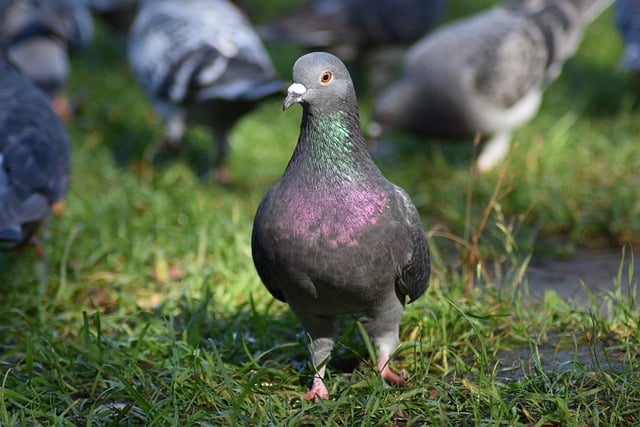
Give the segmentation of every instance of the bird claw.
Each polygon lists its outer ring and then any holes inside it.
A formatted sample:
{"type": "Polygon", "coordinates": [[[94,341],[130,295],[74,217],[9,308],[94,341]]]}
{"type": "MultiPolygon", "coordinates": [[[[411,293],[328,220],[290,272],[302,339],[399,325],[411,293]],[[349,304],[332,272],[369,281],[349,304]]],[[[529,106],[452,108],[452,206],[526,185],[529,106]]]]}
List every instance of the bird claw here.
{"type": "Polygon", "coordinates": [[[56,95],[52,100],[52,107],[54,111],[63,122],[67,123],[71,121],[74,115],[74,109],[70,101],[66,96],[62,95],[56,95]]]}
{"type": "Polygon", "coordinates": [[[404,385],[406,381],[403,377],[398,375],[391,370],[388,366],[389,365],[385,365],[385,366],[380,372],[381,375],[384,380],[388,383],[394,385],[400,386],[404,385]]]}
{"type": "Polygon", "coordinates": [[[315,402],[322,400],[326,400],[330,397],[327,389],[322,379],[318,378],[314,378],[314,380],[311,389],[302,396],[306,399],[315,402]]]}
{"type": "Polygon", "coordinates": [[[65,204],[63,200],[58,200],[52,204],[51,209],[52,213],[57,217],[61,217],[64,215],[65,211],[65,204]]]}
{"type": "Polygon", "coordinates": [[[220,166],[216,168],[215,168],[214,172],[216,181],[220,184],[223,185],[227,185],[231,184],[232,180],[232,176],[230,170],[225,166],[220,166]]]}
{"type": "Polygon", "coordinates": [[[401,386],[405,384],[405,379],[401,376],[393,372],[389,366],[389,358],[386,356],[382,356],[378,362],[378,369],[383,379],[388,383],[394,385],[401,386]]]}

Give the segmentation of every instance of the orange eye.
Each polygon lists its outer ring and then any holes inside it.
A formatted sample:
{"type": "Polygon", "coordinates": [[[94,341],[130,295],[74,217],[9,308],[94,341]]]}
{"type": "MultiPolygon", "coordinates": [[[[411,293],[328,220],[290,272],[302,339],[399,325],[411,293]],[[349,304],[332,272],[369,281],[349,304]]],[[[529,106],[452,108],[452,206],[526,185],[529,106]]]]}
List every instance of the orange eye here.
{"type": "Polygon", "coordinates": [[[322,73],[320,77],[320,82],[324,84],[329,83],[332,79],[332,74],[330,71],[326,71],[322,73]]]}

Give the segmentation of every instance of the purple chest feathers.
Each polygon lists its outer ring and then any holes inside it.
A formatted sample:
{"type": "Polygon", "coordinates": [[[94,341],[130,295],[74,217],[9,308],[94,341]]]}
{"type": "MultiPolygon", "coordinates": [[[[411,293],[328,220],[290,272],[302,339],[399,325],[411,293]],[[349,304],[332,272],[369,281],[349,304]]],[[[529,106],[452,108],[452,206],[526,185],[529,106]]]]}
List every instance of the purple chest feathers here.
{"type": "Polygon", "coordinates": [[[291,194],[285,201],[286,217],[291,218],[291,222],[283,225],[281,238],[287,239],[291,238],[302,239],[315,243],[323,243],[332,248],[343,246],[355,246],[359,244],[358,237],[361,232],[368,227],[375,226],[387,207],[387,195],[381,191],[377,192],[357,185],[342,187],[333,191],[314,191],[291,194]]]}

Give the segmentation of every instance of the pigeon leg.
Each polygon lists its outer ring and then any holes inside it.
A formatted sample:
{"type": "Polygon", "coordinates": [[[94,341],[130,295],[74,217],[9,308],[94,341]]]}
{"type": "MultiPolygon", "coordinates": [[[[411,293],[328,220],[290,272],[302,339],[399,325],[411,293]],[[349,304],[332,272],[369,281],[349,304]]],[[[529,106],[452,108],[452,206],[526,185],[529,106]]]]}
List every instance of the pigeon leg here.
{"type": "Polygon", "coordinates": [[[321,338],[315,339],[311,338],[310,347],[315,373],[312,385],[309,391],[304,394],[305,399],[316,401],[321,400],[325,400],[329,398],[329,393],[324,382],[326,367],[332,349],[334,344],[334,338],[321,338]]]}
{"type": "Polygon", "coordinates": [[[481,152],[476,162],[477,167],[480,172],[487,172],[499,163],[506,155],[509,149],[511,136],[510,132],[499,132],[494,135],[483,144],[481,152]]]}
{"type": "Polygon", "coordinates": [[[165,138],[158,148],[158,152],[170,152],[177,153],[182,150],[184,136],[186,133],[186,122],[185,113],[181,110],[168,105],[158,103],[156,107],[159,111],[161,116],[165,117],[165,138]]]}
{"type": "Polygon", "coordinates": [[[61,93],[54,96],[52,100],[52,107],[53,109],[61,120],[66,123],[70,122],[74,114],[73,107],[70,101],[66,95],[61,93]]]}
{"type": "Polygon", "coordinates": [[[43,258],[44,256],[44,251],[42,246],[38,238],[35,235],[30,238],[30,242],[33,247],[36,254],[38,258],[43,258]]]}
{"type": "Polygon", "coordinates": [[[329,398],[329,394],[323,379],[315,375],[312,386],[309,391],[304,394],[303,397],[308,400],[312,400],[312,401],[316,402],[320,400],[326,400],[329,398]]]}
{"type": "Polygon", "coordinates": [[[231,175],[227,165],[227,159],[229,148],[228,135],[227,131],[215,132],[214,143],[215,147],[214,148],[216,156],[213,164],[215,173],[216,180],[222,184],[228,184],[231,180],[231,175]]]}
{"type": "Polygon", "coordinates": [[[389,367],[389,362],[390,352],[386,351],[382,347],[379,351],[378,369],[382,377],[387,383],[396,385],[401,386],[405,384],[404,378],[398,375],[392,371],[389,367]]]}
{"type": "Polygon", "coordinates": [[[389,364],[390,356],[397,347],[399,343],[399,326],[403,311],[403,305],[398,299],[395,294],[388,296],[387,300],[377,306],[374,311],[368,313],[360,318],[370,338],[376,347],[379,353],[377,367],[383,379],[388,383],[396,385],[403,385],[406,381],[390,369],[389,364]]]}
{"type": "Polygon", "coordinates": [[[309,339],[309,347],[315,372],[312,386],[309,391],[304,394],[304,398],[310,400],[317,401],[321,399],[325,400],[329,398],[329,393],[324,382],[324,377],[326,369],[326,364],[331,354],[335,341],[335,317],[327,316],[319,316],[306,313],[296,313],[307,332],[309,339]]]}

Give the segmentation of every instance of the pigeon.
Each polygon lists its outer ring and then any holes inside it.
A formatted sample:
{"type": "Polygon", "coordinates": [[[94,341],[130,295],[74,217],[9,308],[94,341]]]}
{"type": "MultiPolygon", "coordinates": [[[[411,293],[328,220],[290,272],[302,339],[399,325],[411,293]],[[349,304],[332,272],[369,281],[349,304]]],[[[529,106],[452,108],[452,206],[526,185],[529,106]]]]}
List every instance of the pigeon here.
{"type": "Polygon", "coordinates": [[[617,0],[615,7],[615,23],[625,45],[623,56],[621,62],[622,67],[636,73],[640,73],[640,0],[617,0]]]}
{"type": "Polygon", "coordinates": [[[20,248],[30,241],[39,227],[52,211],[60,210],[62,201],[68,190],[71,156],[69,139],[65,128],[60,119],[54,112],[46,95],[29,80],[18,72],[4,57],[0,56],[0,249],[5,250],[20,248]]]}
{"type": "Polygon", "coordinates": [[[370,128],[371,135],[376,137],[393,130],[402,130],[439,138],[471,138],[479,132],[485,140],[475,164],[480,171],[488,171],[501,161],[508,151],[512,132],[535,116],[540,106],[543,91],[561,72],[564,62],[573,55],[580,43],[585,26],[611,4],[612,0],[519,0],[499,5],[481,13],[446,25],[423,38],[410,47],[405,56],[402,75],[378,94],[373,107],[373,124],[370,128]]]}
{"type": "Polygon", "coordinates": [[[0,0],[0,41],[4,46],[7,58],[28,78],[49,95],[58,114],[67,120],[72,112],[72,107],[63,94],[70,72],[69,55],[88,45],[92,39],[93,27],[91,15],[85,4],[79,0],[0,0]]]}
{"type": "Polygon", "coordinates": [[[379,354],[377,367],[384,379],[393,384],[404,384],[404,379],[389,368],[389,359],[399,343],[399,325],[405,303],[413,301],[425,292],[430,274],[430,257],[426,238],[417,209],[405,191],[387,180],[374,163],[361,133],[355,91],[349,72],[341,60],[327,52],[313,52],[300,57],[293,66],[293,79],[283,104],[284,111],[294,104],[301,104],[303,109],[302,123],[297,145],[282,177],[268,192],[257,209],[252,231],[252,257],[259,276],[270,293],[277,299],[287,303],[303,325],[310,339],[309,345],[315,374],[311,388],[303,397],[314,400],[327,399],[329,394],[324,381],[325,365],[335,341],[336,316],[358,314],[379,354]]]}
{"type": "Polygon", "coordinates": [[[382,45],[411,43],[421,37],[442,20],[446,6],[446,0],[314,0],[307,4],[293,9],[269,24],[258,29],[265,40],[272,42],[292,42],[311,49],[333,49],[342,56],[355,56],[360,50],[382,45]]]}
{"type": "Polygon", "coordinates": [[[283,83],[279,80],[269,57],[259,37],[249,22],[236,6],[226,0],[144,0],[132,26],[128,44],[128,55],[130,64],[136,79],[150,98],[158,114],[166,124],[166,148],[177,151],[181,146],[188,122],[195,121],[209,126],[215,135],[216,151],[215,167],[218,179],[223,182],[229,179],[226,163],[228,147],[228,134],[237,120],[252,109],[261,100],[282,91],[283,83]]]}

